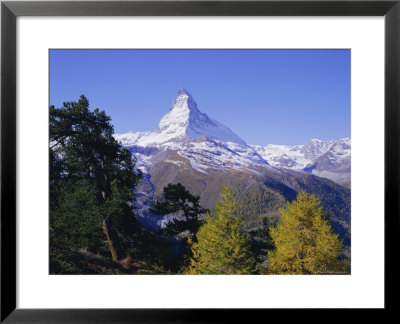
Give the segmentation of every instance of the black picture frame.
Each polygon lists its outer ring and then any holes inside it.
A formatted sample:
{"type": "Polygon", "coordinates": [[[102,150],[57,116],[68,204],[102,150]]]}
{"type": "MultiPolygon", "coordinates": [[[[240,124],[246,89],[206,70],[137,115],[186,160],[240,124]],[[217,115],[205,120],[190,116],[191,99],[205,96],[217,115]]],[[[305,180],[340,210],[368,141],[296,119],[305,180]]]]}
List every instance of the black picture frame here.
{"type": "Polygon", "coordinates": [[[161,1],[5,1],[1,1],[1,296],[1,322],[10,323],[92,323],[193,322],[233,322],[239,319],[239,314],[252,317],[261,316],[265,310],[223,309],[206,310],[182,309],[16,309],[16,169],[16,32],[16,18],[20,16],[385,16],[385,21],[385,310],[396,309],[395,293],[399,281],[394,264],[398,254],[399,221],[400,201],[399,189],[400,175],[399,169],[400,157],[400,12],[400,0],[362,1],[353,0],[347,1],[318,0],[310,1],[263,0],[259,1],[170,1],[161,1]]]}

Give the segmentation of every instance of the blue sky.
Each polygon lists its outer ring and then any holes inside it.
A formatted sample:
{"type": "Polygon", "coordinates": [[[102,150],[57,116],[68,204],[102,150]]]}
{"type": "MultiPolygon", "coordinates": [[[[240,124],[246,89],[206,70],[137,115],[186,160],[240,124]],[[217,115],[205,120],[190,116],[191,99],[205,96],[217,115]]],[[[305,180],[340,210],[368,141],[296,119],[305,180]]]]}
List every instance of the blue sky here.
{"type": "Polygon", "coordinates": [[[116,134],[131,131],[150,131],[156,128],[161,117],[167,113],[179,89],[183,87],[192,94],[200,110],[227,126],[248,143],[261,145],[272,144],[302,144],[313,138],[328,140],[350,137],[350,64],[351,58],[350,50],[50,50],[50,104],[60,107],[64,101],[76,101],[82,93],[89,99],[91,109],[99,108],[111,115],[116,134]]]}

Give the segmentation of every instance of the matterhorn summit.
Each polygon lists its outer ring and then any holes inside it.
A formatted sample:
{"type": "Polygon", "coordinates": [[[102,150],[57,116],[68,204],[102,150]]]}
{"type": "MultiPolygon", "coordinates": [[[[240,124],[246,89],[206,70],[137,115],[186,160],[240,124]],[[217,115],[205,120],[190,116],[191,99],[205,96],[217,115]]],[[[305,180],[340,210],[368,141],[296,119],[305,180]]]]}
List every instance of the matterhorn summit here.
{"type": "Polygon", "coordinates": [[[138,166],[147,172],[155,165],[161,162],[183,166],[182,161],[186,161],[186,166],[205,174],[212,169],[252,169],[257,168],[261,165],[310,173],[331,179],[345,185],[350,186],[351,143],[349,138],[332,141],[324,141],[313,139],[303,145],[288,146],[271,144],[265,146],[249,145],[229,128],[200,111],[192,95],[182,87],[173,101],[169,111],[161,118],[157,130],[146,132],[131,132],[124,134],[114,134],[115,138],[135,155],[138,161],[138,166]]]}
{"type": "Polygon", "coordinates": [[[171,150],[175,151],[181,156],[190,160],[192,166],[199,170],[203,170],[209,167],[239,167],[249,164],[269,164],[261,156],[242,139],[226,126],[215,120],[199,110],[195,101],[190,93],[182,87],[172,103],[172,105],[167,114],[162,117],[156,130],[149,132],[132,132],[125,134],[116,134],[115,137],[123,145],[137,155],[140,164],[141,157],[149,163],[149,155],[143,156],[143,152],[150,152],[153,154],[160,151],[171,150]]]}
{"type": "Polygon", "coordinates": [[[195,121],[199,115],[203,114],[198,110],[197,105],[193,98],[187,90],[181,88],[178,93],[177,97],[173,101],[172,105],[169,111],[166,115],[162,117],[159,123],[159,130],[162,131],[169,129],[173,127],[185,129],[190,126],[190,121],[195,121]]]}
{"type": "Polygon", "coordinates": [[[169,112],[161,118],[158,129],[148,135],[152,138],[154,144],[162,144],[175,139],[180,140],[191,140],[203,136],[205,136],[211,139],[218,140],[225,142],[231,142],[243,145],[247,145],[244,141],[230,130],[229,128],[218,122],[210,118],[199,110],[196,103],[193,98],[187,90],[181,88],[173,102],[169,112]]]}

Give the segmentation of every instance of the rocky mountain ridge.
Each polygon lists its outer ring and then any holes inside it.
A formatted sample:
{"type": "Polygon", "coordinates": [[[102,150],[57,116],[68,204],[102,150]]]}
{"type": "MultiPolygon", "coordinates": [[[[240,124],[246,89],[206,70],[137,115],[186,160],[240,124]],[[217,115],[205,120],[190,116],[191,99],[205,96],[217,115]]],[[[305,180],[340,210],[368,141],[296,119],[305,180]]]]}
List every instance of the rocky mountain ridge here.
{"type": "Polygon", "coordinates": [[[349,186],[351,179],[351,138],[338,139],[340,140],[324,141],[313,139],[303,145],[285,146],[287,145],[274,145],[270,144],[265,146],[251,145],[269,164],[276,167],[308,172],[318,176],[330,179],[340,184],[349,186]]]}

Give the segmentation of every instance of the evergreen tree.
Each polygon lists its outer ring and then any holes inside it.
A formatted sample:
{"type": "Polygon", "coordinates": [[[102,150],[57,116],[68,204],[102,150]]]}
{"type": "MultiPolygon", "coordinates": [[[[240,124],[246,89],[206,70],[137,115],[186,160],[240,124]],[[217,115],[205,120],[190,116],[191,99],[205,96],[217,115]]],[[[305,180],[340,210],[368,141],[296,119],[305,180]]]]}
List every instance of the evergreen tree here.
{"type": "Polygon", "coordinates": [[[59,193],[59,203],[50,209],[50,246],[59,245],[77,249],[87,249],[97,253],[102,249],[104,238],[101,228],[102,224],[102,209],[97,200],[96,195],[96,189],[94,185],[88,184],[81,180],[76,181],[67,181],[59,185],[58,189],[59,193]]]}
{"type": "Polygon", "coordinates": [[[250,254],[250,247],[246,235],[241,226],[244,218],[237,215],[238,207],[237,201],[232,191],[228,186],[224,186],[221,192],[221,197],[217,202],[213,214],[208,217],[197,233],[197,242],[191,240],[191,247],[193,255],[190,260],[190,264],[186,272],[188,274],[249,274],[253,272],[254,260],[250,254]]]}
{"type": "Polygon", "coordinates": [[[110,122],[111,118],[103,111],[96,108],[93,112],[89,110],[89,102],[86,97],[81,96],[78,102],[67,102],[60,108],[50,107],[50,207],[50,242],[51,248],[58,244],[72,248],[87,248],[97,251],[101,249],[102,242],[106,241],[114,261],[118,261],[135,243],[135,236],[140,229],[133,213],[132,206],[134,199],[133,189],[140,179],[141,175],[135,168],[135,161],[128,150],[124,149],[113,137],[113,127],[110,122]]]}
{"type": "Polygon", "coordinates": [[[269,272],[275,274],[313,274],[336,273],[346,271],[346,261],[340,260],[342,247],[342,242],[338,239],[338,235],[333,233],[326,219],[326,212],[322,209],[320,199],[313,195],[309,195],[303,191],[298,194],[297,199],[288,205],[287,209],[280,210],[281,216],[281,220],[277,227],[271,229],[271,235],[277,250],[268,252],[269,264],[269,272]]]}
{"type": "Polygon", "coordinates": [[[268,264],[268,251],[271,251],[275,249],[275,246],[270,233],[272,228],[277,226],[277,218],[264,217],[261,224],[255,229],[249,231],[251,249],[252,253],[255,257],[257,263],[257,267],[259,271],[263,273],[266,271],[268,264]]]}
{"type": "Polygon", "coordinates": [[[181,213],[184,219],[175,218],[167,224],[165,231],[167,235],[176,235],[188,231],[192,237],[198,230],[202,222],[199,217],[207,212],[207,209],[202,208],[200,204],[200,196],[192,195],[181,183],[173,184],[171,183],[163,188],[163,199],[155,201],[152,206],[151,211],[157,215],[164,215],[181,213]]]}

